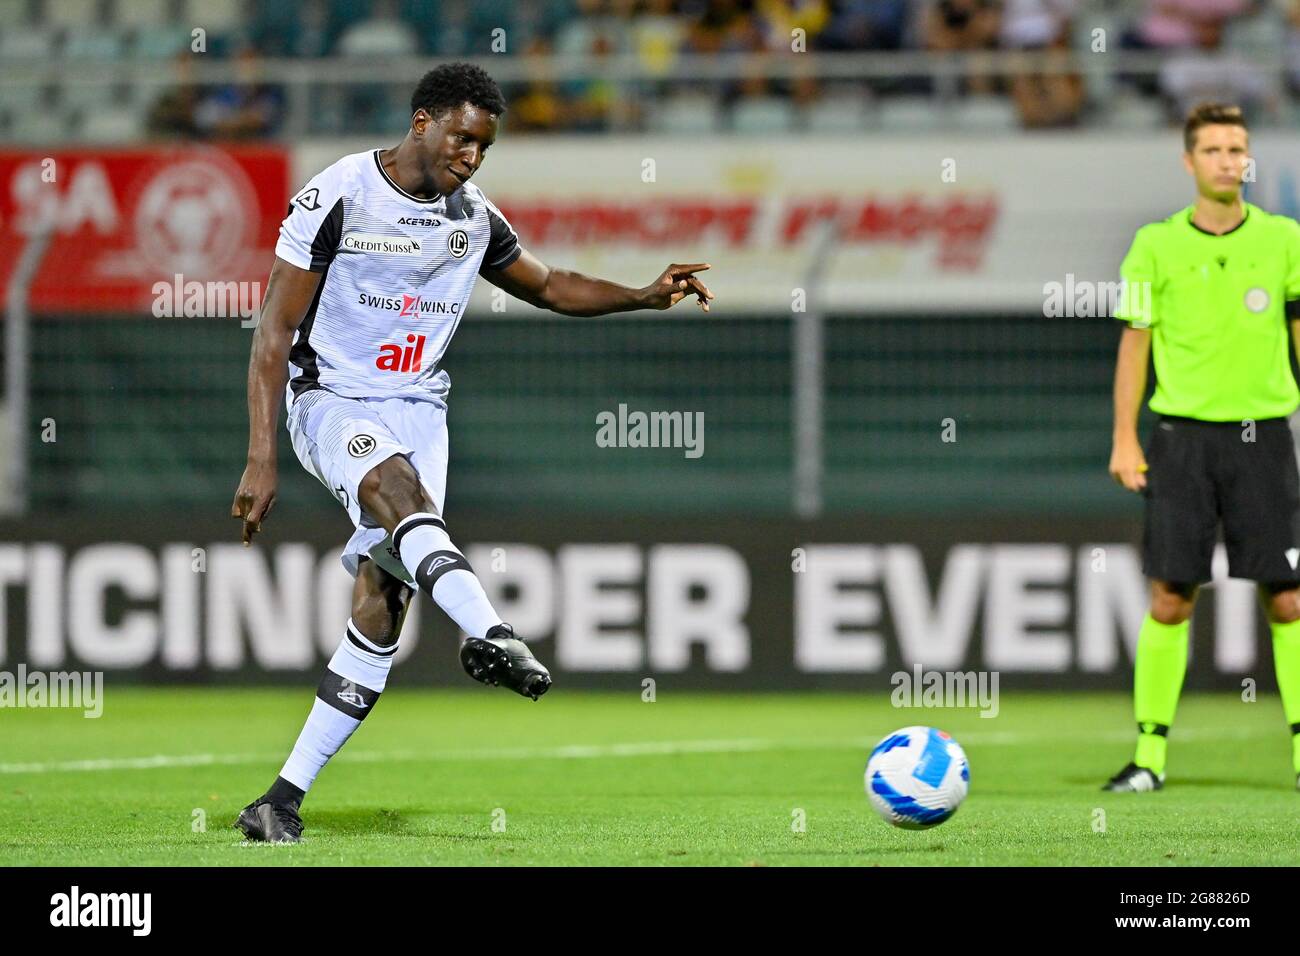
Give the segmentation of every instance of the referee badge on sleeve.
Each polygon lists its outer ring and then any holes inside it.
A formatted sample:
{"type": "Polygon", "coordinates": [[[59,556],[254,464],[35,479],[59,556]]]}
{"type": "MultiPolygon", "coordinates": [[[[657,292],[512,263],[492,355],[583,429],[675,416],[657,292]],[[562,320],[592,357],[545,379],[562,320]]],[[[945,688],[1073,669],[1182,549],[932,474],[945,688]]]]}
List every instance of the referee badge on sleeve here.
{"type": "Polygon", "coordinates": [[[1259,287],[1252,287],[1245,293],[1244,300],[1244,304],[1247,309],[1254,313],[1263,313],[1268,307],[1272,299],[1266,289],[1259,287]]]}

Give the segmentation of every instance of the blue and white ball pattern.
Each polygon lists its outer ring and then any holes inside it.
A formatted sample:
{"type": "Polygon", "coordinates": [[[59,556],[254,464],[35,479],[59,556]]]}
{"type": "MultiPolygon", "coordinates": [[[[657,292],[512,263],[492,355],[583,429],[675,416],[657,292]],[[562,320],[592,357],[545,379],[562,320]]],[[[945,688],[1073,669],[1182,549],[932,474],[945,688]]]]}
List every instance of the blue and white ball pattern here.
{"type": "Polygon", "coordinates": [[[895,731],[880,741],[870,754],[865,770],[865,789],[872,806],[889,824],[908,829],[923,829],[940,824],[952,816],[966,797],[969,786],[969,768],[966,756],[959,744],[947,733],[930,727],[914,726],[895,731]]]}

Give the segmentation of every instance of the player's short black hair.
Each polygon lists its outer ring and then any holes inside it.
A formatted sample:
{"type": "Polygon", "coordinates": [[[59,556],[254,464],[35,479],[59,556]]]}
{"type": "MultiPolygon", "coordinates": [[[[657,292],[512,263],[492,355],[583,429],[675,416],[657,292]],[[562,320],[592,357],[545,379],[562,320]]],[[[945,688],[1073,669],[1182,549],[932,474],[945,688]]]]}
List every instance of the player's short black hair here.
{"type": "Polygon", "coordinates": [[[507,106],[498,84],[481,68],[470,63],[458,62],[439,66],[427,72],[420,80],[411,97],[411,113],[423,108],[435,121],[449,110],[468,104],[498,116],[504,113],[507,106]]]}

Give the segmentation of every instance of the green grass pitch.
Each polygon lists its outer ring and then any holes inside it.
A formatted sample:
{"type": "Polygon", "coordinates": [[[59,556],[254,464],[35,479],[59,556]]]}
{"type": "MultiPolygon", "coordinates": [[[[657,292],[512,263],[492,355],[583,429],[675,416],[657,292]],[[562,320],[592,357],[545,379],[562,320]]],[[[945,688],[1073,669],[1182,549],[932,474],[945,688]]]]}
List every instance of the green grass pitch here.
{"type": "Polygon", "coordinates": [[[311,704],[311,689],[105,688],[103,717],[86,720],[78,710],[0,710],[0,865],[428,865],[537,864],[658,865],[1210,865],[1295,864],[1300,800],[1290,768],[1288,734],[1275,696],[1248,703],[1233,695],[1187,695],[1172,734],[1168,786],[1160,794],[1108,795],[1098,786],[1130,757],[1132,727],[1126,694],[1003,693],[998,717],[982,719],[975,710],[893,709],[886,694],[712,695],[675,692],[661,680],[657,702],[642,702],[639,686],[619,694],[557,690],[538,703],[477,686],[455,691],[390,690],[340,755],[325,769],[303,807],[305,842],[296,846],[242,845],[232,818],[273,779],[311,704]],[[862,773],[869,746],[892,729],[915,724],[939,725],[964,745],[971,762],[971,794],[954,818],[929,832],[896,831],[877,818],[863,794],[862,773]]]}

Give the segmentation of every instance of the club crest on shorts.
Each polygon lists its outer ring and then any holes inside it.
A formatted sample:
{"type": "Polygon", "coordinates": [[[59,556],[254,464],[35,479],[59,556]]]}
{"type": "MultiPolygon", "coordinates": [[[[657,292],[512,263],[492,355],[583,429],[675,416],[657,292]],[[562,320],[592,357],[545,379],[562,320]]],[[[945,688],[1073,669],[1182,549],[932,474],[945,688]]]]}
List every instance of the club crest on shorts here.
{"type": "Polygon", "coordinates": [[[461,229],[457,229],[450,234],[448,238],[448,250],[453,257],[458,259],[465,256],[469,248],[469,238],[467,233],[461,229]]]}
{"type": "Polygon", "coordinates": [[[1271,300],[1269,293],[1264,289],[1260,287],[1252,287],[1245,293],[1244,300],[1244,304],[1247,309],[1254,313],[1261,313],[1267,309],[1271,300]]]}
{"type": "Polygon", "coordinates": [[[355,458],[363,458],[372,452],[375,448],[377,444],[376,440],[371,436],[367,434],[360,434],[355,436],[348,442],[347,449],[350,455],[355,458]]]}

